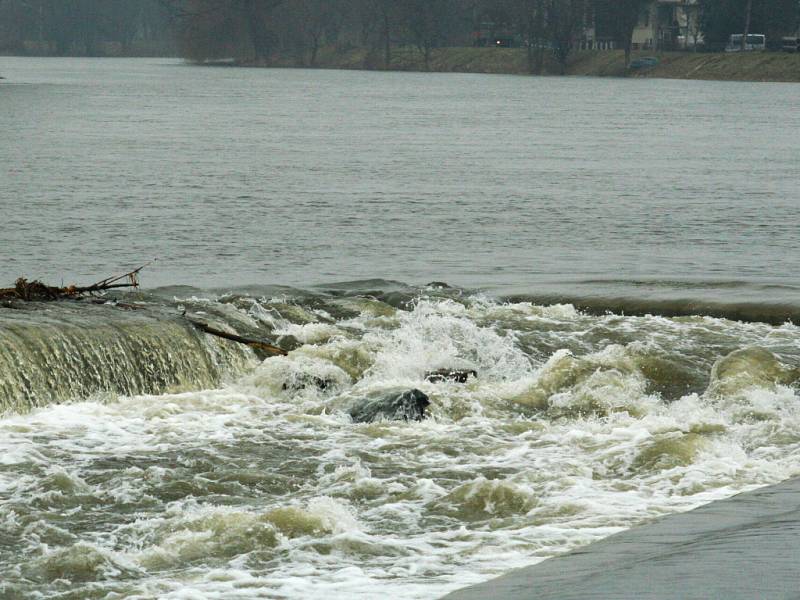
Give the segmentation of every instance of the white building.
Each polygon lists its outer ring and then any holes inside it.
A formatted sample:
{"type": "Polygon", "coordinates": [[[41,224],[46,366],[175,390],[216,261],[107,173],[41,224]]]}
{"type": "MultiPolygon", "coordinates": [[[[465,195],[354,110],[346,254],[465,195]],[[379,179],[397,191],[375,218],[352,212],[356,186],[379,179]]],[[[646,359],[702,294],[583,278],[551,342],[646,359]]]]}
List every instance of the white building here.
{"type": "Polygon", "coordinates": [[[633,32],[633,49],[676,50],[691,48],[698,44],[702,43],[702,35],[700,29],[700,7],[699,0],[654,0],[643,9],[637,26],[633,32]]]}
{"type": "MultiPolygon", "coordinates": [[[[703,42],[700,26],[700,0],[652,0],[641,10],[638,23],[633,32],[632,40],[633,50],[677,50],[691,48],[703,42]]],[[[580,45],[581,49],[613,49],[616,45],[612,36],[599,30],[597,23],[589,23],[583,31],[580,45]]]]}

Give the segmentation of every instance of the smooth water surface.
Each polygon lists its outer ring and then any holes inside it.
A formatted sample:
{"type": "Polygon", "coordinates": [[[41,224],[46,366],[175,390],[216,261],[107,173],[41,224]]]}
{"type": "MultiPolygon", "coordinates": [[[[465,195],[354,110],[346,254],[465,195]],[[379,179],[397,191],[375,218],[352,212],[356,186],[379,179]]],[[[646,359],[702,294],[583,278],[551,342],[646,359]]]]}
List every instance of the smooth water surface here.
{"type": "Polygon", "coordinates": [[[377,277],[419,283],[438,279],[465,286],[530,293],[549,291],[619,295],[665,294],[747,300],[798,301],[800,143],[800,85],[784,84],[255,69],[190,67],[173,60],[0,58],[0,201],[0,283],[20,276],[86,281],[159,256],[158,267],[147,274],[144,283],[231,287],[247,284],[307,285],[377,277]]]}

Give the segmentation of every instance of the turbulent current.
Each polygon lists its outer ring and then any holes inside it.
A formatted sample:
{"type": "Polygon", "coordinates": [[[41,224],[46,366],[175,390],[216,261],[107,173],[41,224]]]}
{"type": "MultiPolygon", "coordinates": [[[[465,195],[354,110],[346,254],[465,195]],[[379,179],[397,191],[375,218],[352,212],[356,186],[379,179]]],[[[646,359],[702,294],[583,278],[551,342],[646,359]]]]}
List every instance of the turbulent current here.
{"type": "Polygon", "coordinates": [[[220,295],[179,288],[125,299],[144,307],[56,305],[0,311],[0,501],[0,598],[429,598],[594,541],[657,516],[684,510],[800,474],[800,328],[790,323],[772,325],[705,316],[632,316],[585,313],[568,304],[541,305],[521,299],[505,300],[438,284],[418,289],[380,281],[309,292],[288,289],[220,295]],[[414,388],[430,396],[428,420],[355,424],[345,409],[358,399],[386,391],[414,388]],[[261,360],[248,348],[207,336],[187,325],[184,314],[249,337],[269,339],[290,351],[288,356],[261,360]],[[466,383],[425,381],[425,373],[441,368],[474,369],[479,375],[466,383]]]}

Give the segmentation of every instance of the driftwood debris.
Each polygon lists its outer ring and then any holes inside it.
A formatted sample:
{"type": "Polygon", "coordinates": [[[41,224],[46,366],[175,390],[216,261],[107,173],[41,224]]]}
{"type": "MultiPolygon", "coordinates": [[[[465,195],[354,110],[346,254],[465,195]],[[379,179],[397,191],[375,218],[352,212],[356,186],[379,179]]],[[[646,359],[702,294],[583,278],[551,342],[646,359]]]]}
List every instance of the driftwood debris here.
{"type": "MultiPolygon", "coordinates": [[[[13,288],[0,288],[0,302],[14,309],[14,302],[47,302],[65,300],[86,300],[93,303],[105,303],[105,301],[94,296],[106,291],[125,288],[132,289],[139,289],[139,274],[145,267],[149,266],[152,262],[121,275],[109,277],[88,286],[77,286],[73,285],[65,287],[49,286],[38,280],[29,281],[25,278],[18,278],[13,288]]],[[[210,335],[246,345],[267,356],[286,356],[288,352],[280,348],[258,340],[243,337],[216,329],[204,323],[186,318],[194,327],[210,335]]],[[[115,303],[117,307],[128,310],[145,310],[145,307],[133,304],[115,303]]]]}
{"type": "Polygon", "coordinates": [[[186,318],[190,323],[198,329],[210,335],[231,341],[246,345],[269,356],[287,356],[288,352],[278,347],[271,345],[259,340],[255,340],[232,334],[216,329],[204,323],[186,318]]]}
{"type": "Polygon", "coordinates": [[[79,287],[74,285],[66,287],[49,286],[37,280],[29,281],[24,278],[18,278],[13,288],[0,288],[0,300],[7,301],[16,300],[29,302],[34,301],[51,301],[73,299],[77,299],[114,289],[127,288],[137,289],[139,287],[138,274],[148,265],[144,265],[136,269],[122,275],[110,277],[88,286],[79,287]]]}

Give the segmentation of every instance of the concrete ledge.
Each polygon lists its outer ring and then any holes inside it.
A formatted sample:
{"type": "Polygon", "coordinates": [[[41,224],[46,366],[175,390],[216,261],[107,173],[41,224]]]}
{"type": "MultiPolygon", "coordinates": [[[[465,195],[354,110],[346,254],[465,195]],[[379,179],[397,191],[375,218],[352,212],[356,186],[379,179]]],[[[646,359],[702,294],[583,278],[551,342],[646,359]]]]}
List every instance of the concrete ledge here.
{"type": "Polygon", "coordinates": [[[657,599],[796,600],[800,597],[800,478],[746,493],[684,513],[673,515],[610,537],[581,549],[508,574],[485,583],[457,591],[445,597],[449,600],[522,600],[535,599],[584,600],[592,598],[623,600],[657,599]]]}

